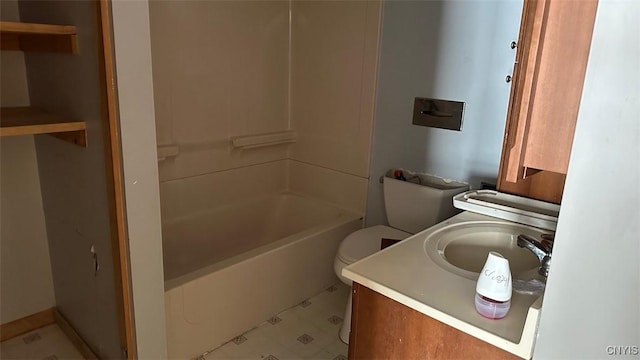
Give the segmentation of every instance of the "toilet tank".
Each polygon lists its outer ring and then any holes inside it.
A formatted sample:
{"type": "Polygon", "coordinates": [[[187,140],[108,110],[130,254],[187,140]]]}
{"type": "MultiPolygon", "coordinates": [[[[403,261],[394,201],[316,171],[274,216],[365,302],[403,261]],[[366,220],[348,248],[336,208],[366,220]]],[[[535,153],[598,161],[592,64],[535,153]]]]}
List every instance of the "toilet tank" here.
{"type": "Polygon", "coordinates": [[[400,180],[390,177],[391,173],[384,177],[383,183],[385,208],[388,222],[390,226],[413,234],[419,232],[456,214],[461,211],[453,207],[453,196],[469,189],[469,184],[445,179],[436,176],[425,174],[409,174],[405,171],[407,180],[400,180]]]}

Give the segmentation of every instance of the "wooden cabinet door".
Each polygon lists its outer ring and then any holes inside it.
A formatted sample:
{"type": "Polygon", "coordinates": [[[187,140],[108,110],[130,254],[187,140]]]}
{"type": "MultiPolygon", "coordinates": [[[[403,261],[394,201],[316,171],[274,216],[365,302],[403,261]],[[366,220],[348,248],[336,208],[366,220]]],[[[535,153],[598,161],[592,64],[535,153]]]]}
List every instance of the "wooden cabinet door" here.
{"type": "Polygon", "coordinates": [[[500,190],[559,203],[567,171],[593,29],[598,0],[569,1],[565,0],[525,0],[513,77],[513,83],[505,133],[498,185],[500,190]]]}
{"type": "Polygon", "coordinates": [[[353,283],[353,299],[352,322],[349,347],[349,359],[353,360],[362,359],[401,359],[405,360],[416,359],[424,360],[431,359],[441,360],[446,359],[517,359],[516,356],[440,322],[357,283],[353,283]]]}

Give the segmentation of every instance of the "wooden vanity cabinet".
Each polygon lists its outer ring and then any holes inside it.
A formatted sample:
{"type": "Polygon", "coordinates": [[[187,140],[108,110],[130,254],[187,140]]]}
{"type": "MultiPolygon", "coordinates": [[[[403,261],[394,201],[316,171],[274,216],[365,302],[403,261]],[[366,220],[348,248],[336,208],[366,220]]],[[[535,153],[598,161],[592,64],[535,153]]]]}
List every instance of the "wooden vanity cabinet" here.
{"type": "Polygon", "coordinates": [[[590,47],[597,4],[597,0],[566,1],[562,0],[525,0],[523,10],[513,75],[513,79],[498,182],[498,190],[556,203],[560,202],[568,165],[590,47]]]}
{"type": "Polygon", "coordinates": [[[449,326],[380,294],[360,284],[353,282],[353,303],[352,318],[349,348],[349,360],[361,359],[484,359],[517,359],[516,356],[449,326]]]}

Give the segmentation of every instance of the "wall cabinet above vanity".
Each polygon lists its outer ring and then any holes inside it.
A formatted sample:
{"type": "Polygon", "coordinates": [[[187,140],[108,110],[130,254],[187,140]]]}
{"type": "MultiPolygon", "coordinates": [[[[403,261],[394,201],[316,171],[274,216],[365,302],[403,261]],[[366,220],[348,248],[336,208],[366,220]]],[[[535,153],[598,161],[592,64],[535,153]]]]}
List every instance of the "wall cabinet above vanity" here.
{"type": "Polygon", "coordinates": [[[597,0],[570,1],[554,0],[525,0],[523,10],[506,127],[498,183],[498,188],[502,191],[556,203],[560,203],[569,160],[593,29],[597,4],[597,0]]]}

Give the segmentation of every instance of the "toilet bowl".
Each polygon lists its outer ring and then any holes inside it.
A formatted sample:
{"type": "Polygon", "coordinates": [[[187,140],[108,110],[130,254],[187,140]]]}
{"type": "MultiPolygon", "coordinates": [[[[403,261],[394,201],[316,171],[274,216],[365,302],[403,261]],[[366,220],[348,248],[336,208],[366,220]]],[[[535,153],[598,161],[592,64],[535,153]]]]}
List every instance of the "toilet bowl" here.
{"type": "MultiPolygon", "coordinates": [[[[345,238],[341,243],[334,261],[334,268],[337,275],[342,282],[350,286],[352,285],[352,281],[342,276],[342,269],[347,266],[361,259],[380,251],[382,239],[404,240],[412,234],[383,225],[377,225],[371,227],[362,229],[352,233],[345,238]]],[[[352,296],[350,291],[345,311],[344,320],[340,329],[339,338],[348,345],[351,320],[352,296]]]]}
{"type": "MultiPolygon", "coordinates": [[[[344,283],[351,286],[352,281],[342,276],[342,269],[381,250],[382,239],[402,240],[460,212],[453,207],[453,196],[469,189],[468,184],[425,174],[417,174],[400,169],[389,171],[383,181],[384,201],[388,221],[391,226],[377,225],[365,228],[354,232],[347,236],[340,244],[334,262],[334,268],[337,276],[344,283]]],[[[349,344],[349,337],[351,321],[352,295],[351,290],[346,306],[344,320],[339,335],[340,339],[345,343],[349,344]]]]}

